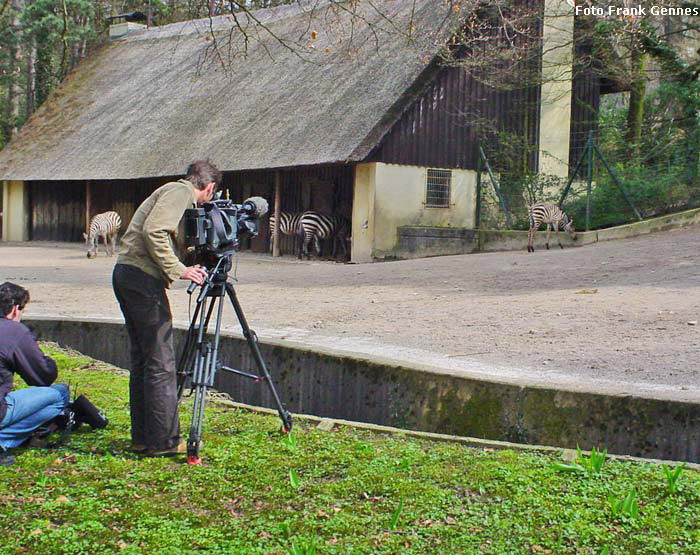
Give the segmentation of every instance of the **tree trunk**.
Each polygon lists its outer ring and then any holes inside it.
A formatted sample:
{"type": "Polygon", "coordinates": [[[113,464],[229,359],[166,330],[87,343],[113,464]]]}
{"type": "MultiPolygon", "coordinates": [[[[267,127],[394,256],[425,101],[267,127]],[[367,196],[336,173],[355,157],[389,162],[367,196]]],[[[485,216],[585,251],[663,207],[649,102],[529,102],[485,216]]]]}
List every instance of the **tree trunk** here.
{"type": "Polygon", "coordinates": [[[22,39],[21,34],[20,19],[24,6],[24,0],[12,0],[10,10],[10,26],[14,40],[10,50],[8,74],[9,74],[6,110],[5,119],[5,136],[7,140],[17,133],[20,121],[21,111],[20,78],[22,74],[22,52],[21,45],[22,39]]]}
{"type": "Polygon", "coordinates": [[[36,37],[36,52],[35,75],[35,104],[37,108],[45,101],[52,87],[51,46],[48,39],[48,33],[42,29],[36,37]]]}
{"type": "Polygon", "coordinates": [[[35,71],[36,51],[35,47],[32,46],[27,48],[26,73],[26,93],[25,110],[26,118],[29,118],[35,109],[35,81],[36,75],[35,71]]]}
{"type": "Polygon", "coordinates": [[[626,138],[631,150],[632,158],[637,164],[640,160],[640,153],[643,121],[644,117],[644,103],[646,92],[646,77],[645,73],[647,60],[647,55],[639,48],[633,46],[631,53],[631,63],[632,79],[627,120],[626,138]]]}

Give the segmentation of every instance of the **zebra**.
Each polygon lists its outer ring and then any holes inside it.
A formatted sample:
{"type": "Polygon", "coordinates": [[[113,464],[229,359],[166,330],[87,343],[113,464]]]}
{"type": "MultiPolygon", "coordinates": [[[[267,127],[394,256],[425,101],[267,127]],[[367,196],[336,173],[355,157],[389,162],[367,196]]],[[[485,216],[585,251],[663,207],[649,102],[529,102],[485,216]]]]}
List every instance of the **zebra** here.
{"type": "Polygon", "coordinates": [[[559,236],[559,231],[560,227],[564,229],[573,240],[576,240],[576,233],[573,222],[557,205],[539,202],[529,207],[529,218],[530,224],[528,238],[528,252],[534,252],[533,242],[535,233],[542,223],[547,225],[546,248],[549,249],[549,241],[551,229],[555,231],[559,246],[563,249],[559,236]]]}
{"type": "Polygon", "coordinates": [[[345,217],[335,214],[327,215],[312,211],[307,211],[302,215],[297,232],[302,237],[302,245],[298,257],[302,259],[302,254],[309,258],[308,245],[313,238],[317,256],[321,257],[321,240],[329,239],[333,239],[332,256],[335,257],[337,250],[337,243],[339,242],[345,258],[347,258],[347,247],[346,243],[349,239],[350,233],[350,223],[345,217]]]}
{"type": "Polygon", "coordinates": [[[88,233],[82,233],[88,247],[87,258],[96,257],[99,240],[101,236],[104,242],[106,255],[111,257],[116,248],[117,236],[121,226],[121,218],[115,211],[109,211],[95,215],[91,220],[88,233]]]}
{"type": "MultiPolygon", "coordinates": [[[[300,212],[292,212],[280,211],[280,234],[285,235],[297,235],[300,221],[304,213],[300,212]]],[[[274,210],[269,217],[270,241],[269,248],[270,254],[273,251],[274,235],[276,224],[274,210]]]]}

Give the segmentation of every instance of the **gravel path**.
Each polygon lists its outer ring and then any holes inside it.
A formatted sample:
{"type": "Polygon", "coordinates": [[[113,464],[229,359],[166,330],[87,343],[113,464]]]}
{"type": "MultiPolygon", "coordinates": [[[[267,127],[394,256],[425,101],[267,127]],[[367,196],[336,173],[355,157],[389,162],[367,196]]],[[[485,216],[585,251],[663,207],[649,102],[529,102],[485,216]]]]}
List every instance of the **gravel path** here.
{"type": "MultiPolygon", "coordinates": [[[[563,250],[477,254],[357,265],[243,254],[237,257],[237,292],[250,324],[261,338],[279,338],[303,344],[382,356],[508,381],[625,392],[642,392],[700,401],[699,361],[700,348],[700,226],[563,250]]],[[[0,282],[10,280],[28,287],[33,297],[27,315],[122,318],[109,284],[114,258],[86,259],[82,244],[38,243],[5,243],[0,246],[0,282]]],[[[188,319],[187,283],[179,282],[169,293],[175,320],[185,324],[188,319]]],[[[225,328],[236,329],[233,310],[227,310],[225,328]]]]}

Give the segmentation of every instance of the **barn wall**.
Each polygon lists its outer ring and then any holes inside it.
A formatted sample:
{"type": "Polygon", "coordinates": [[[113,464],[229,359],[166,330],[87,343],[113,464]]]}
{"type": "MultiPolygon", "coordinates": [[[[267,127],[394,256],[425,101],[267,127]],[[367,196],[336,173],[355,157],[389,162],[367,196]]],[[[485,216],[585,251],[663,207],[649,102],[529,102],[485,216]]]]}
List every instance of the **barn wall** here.
{"type": "Polygon", "coordinates": [[[601,80],[594,66],[594,61],[592,57],[593,47],[591,36],[590,22],[583,18],[576,18],[574,27],[575,47],[575,58],[571,112],[571,139],[568,159],[570,171],[574,170],[582,154],[590,132],[596,132],[601,92],[601,80]]]}
{"type": "Polygon", "coordinates": [[[32,181],[30,186],[31,220],[30,240],[61,241],[83,241],[82,234],[85,230],[85,187],[83,181],[32,181]]]}
{"type": "Polygon", "coordinates": [[[176,178],[163,177],[137,180],[52,181],[30,181],[30,200],[31,210],[30,239],[35,240],[68,241],[83,241],[82,235],[86,230],[86,224],[94,215],[111,210],[116,211],[122,218],[122,233],[126,228],[138,206],[154,190],[165,183],[176,178]]]}
{"type": "MultiPolygon", "coordinates": [[[[376,150],[367,159],[371,161],[407,165],[463,169],[476,169],[477,165],[479,140],[485,143],[493,142],[493,128],[487,130],[478,122],[486,121],[498,128],[527,138],[528,144],[536,144],[538,132],[538,87],[498,91],[470,75],[461,67],[446,67],[441,70],[426,92],[410,107],[393,127],[376,150]]],[[[532,170],[536,168],[537,158],[535,153],[529,160],[532,170]]]]}
{"type": "MultiPolygon", "coordinates": [[[[509,49],[514,38],[505,31],[497,12],[491,12],[486,2],[482,6],[480,40],[472,41],[460,51],[453,51],[456,60],[465,60],[461,65],[444,67],[437,72],[422,95],[408,107],[367,160],[394,164],[463,169],[477,169],[479,142],[497,154],[502,140],[498,135],[504,133],[511,136],[507,139],[511,144],[516,136],[521,143],[521,150],[531,171],[536,171],[539,163],[537,147],[540,131],[540,107],[541,89],[539,85],[542,23],[540,17],[546,0],[517,0],[512,10],[521,10],[522,17],[529,13],[529,24],[534,26],[530,36],[521,35],[516,38],[519,48],[526,47],[533,53],[527,60],[494,59],[492,50],[499,48],[509,49]],[[487,61],[473,63],[474,59],[487,61]],[[529,147],[526,154],[524,144],[529,147]]],[[[490,162],[496,169],[513,161],[495,159],[490,162]]]]}
{"type": "MultiPolygon", "coordinates": [[[[87,221],[98,213],[114,210],[121,216],[123,234],[140,203],[161,185],[180,177],[172,176],[134,180],[50,181],[34,181],[28,183],[29,213],[29,235],[23,239],[62,241],[82,241],[87,221]]],[[[314,210],[326,213],[338,213],[350,218],[352,214],[353,166],[338,165],[295,169],[281,171],[282,183],[282,210],[293,211],[314,210]]],[[[224,172],[222,188],[238,204],[250,196],[262,196],[269,202],[270,210],[274,210],[275,171],[258,171],[254,172],[224,172]]],[[[257,252],[267,252],[269,244],[269,228],[266,216],[260,227],[260,235],[243,246],[257,252]]],[[[284,237],[281,245],[283,253],[294,253],[294,238],[284,237]]],[[[17,196],[12,188],[8,186],[5,194],[17,196]]],[[[6,217],[3,229],[9,225],[10,219],[6,217]]]]}
{"type": "MultiPolygon", "coordinates": [[[[358,165],[356,184],[356,215],[353,221],[353,261],[401,256],[399,242],[398,227],[409,226],[440,228],[473,229],[475,225],[476,187],[476,173],[469,170],[452,170],[449,207],[438,208],[426,206],[426,190],[427,168],[421,167],[377,163],[358,165]]],[[[432,254],[427,251],[424,256],[432,254]]]]}
{"type": "Polygon", "coordinates": [[[108,211],[116,211],[122,219],[122,233],[125,231],[138,206],[157,188],[170,181],[176,180],[180,177],[147,178],[136,180],[98,180],[89,182],[90,192],[90,218],[100,213],[108,211]]]}

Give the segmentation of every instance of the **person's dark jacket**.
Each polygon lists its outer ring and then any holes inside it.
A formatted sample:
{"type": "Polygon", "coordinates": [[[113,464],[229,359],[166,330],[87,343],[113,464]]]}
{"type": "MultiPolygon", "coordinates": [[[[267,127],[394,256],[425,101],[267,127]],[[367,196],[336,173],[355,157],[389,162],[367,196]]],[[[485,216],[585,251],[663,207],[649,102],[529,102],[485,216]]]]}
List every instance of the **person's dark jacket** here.
{"type": "Polygon", "coordinates": [[[15,321],[0,317],[0,422],[4,418],[7,408],[5,400],[6,395],[12,391],[14,373],[17,373],[29,386],[47,386],[52,384],[57,376],[57,370],[55,362],[41,352],[32,333],[25,325],[15,321]]]}

